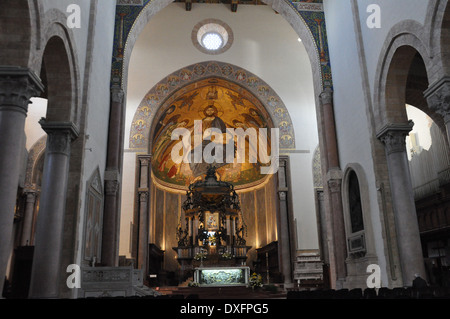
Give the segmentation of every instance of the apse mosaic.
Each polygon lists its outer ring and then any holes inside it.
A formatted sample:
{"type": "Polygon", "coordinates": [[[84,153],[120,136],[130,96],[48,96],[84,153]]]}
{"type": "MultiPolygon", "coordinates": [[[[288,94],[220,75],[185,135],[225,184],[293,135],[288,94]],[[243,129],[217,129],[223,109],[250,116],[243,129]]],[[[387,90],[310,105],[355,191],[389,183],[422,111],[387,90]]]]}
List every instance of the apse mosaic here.
{"type": "MultiPolygon", "coordinates": [[[[214,128],[224,133],[223,144],[223,164],[215,163],[220,180],[230,182],[237,186],[251,184],[264,180],[268,176],[260,174],[260,168],[266,165],[258,160],[254,164],[248,159],[251,150],[256,154],[263,152],[270,156],[270,133],[265,149],[257,140],[253,141],[249,138],[245,138],[244,147],[246,157],[244,163],[226,163],[226,144],[230,143],[234,153],[236,140],[227,139],[226,134],[230,128],[236,129],[241,128],[245,131],[252,127],[257,133],[260,128],[268,129],[268,134],[273,126],[270,116],[261,103],[253,94],[234,83],[220,78],[209,78],[200,81],[194,82],[175,92],[163,103],[155,115],[151,132],[151,147],[153,175],[161,181],[181,186],[188,186],[196,180],[203,177],[209,166],[206,162],[196,163],[192,160],[187,163],[175,163],[172,158],[172,150],[181,140],[172,140],[172,132],[178,128],[184,128],[188,130],[192,138],[190,147],[194,151],[194,134],[205,137],[208,128],[214,128]],[[197,120],[202,126],[193,126],[197,120]]],[[[150,94],[145,97],[151,100],[155,95],[150,94]]],[[[232,154],[234,159],[236,154],[232,154]]]]}
{"type": "MultiPolygon", "coordinates": [[[[291,118],[286,107],[281,99],[268,84],[255,75],[234,65],[212,61],[192,65],[182,69],[168,76],[151,89],[142,101],[136,112],[131,126],[129,146],[130,149],[147,149],[150,141],[149,134],[152,122],[156,112],[166,100],[175,92],[179,90],[186,90],[186,86],[194,82],[206,79],[214,78],[225,80],[228,86],[234,86],[237,93],[229,95],[225,94],[226,98],[229,99],[231,104],[235,106],[241,106],[245,105],[245,100],[261,105],[268,113],[267,118],[270,118],[274,127],[280,128],[280,135],[279,146],[281,150],[291,150],[295,149],[295,136],[291,118]]],[[[195,97],[194,93],[183,97],[182,105],[189,105],[195,97]]]]}

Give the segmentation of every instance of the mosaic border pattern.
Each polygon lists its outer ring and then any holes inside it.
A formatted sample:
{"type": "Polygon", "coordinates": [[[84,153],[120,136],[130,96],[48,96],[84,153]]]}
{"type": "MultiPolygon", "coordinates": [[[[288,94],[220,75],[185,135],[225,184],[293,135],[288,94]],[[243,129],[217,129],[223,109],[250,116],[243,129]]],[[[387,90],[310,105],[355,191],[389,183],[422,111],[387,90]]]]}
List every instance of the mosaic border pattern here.
{"type": "MultiPolygon", "coordinates": [[[[316,44],[316,49],[320,62],[321,75],[323,87],[332,87],[332,79],[327,38],[325,19],[323,8],[322,0],[284,0],[289,4],[292,9],[299,15],[310,31],[311,36],[316,44]]],[[[119,0],[116,9],[116,17],[112,63],[112,69],[111,86],[122,86],[123,62],[123,57],[125,46],[130,32],[136,20],[149,3],[156,0],[119,0]]]]}
{"type": "Polygon", "coordinates": [[[152,123],[156,113],[164,102],[175,92],[186,85],[205,79],[213,77],[218,77],[234,83],[244,88],[254,95],[261,103],[271,116],[274,126],[280,129],[280,150],[295,150],[295,134],[291,118],[285,105],[277,94],[268,84],[252,73],[234,65],[215,61],[209,61],[207,62],[197,63],[177,71],[168,76],[153,87],[146,95],[139,106],[134,116],[130,130],[129,149],[147,149],[149,146],[149,137],[152,123]]]}

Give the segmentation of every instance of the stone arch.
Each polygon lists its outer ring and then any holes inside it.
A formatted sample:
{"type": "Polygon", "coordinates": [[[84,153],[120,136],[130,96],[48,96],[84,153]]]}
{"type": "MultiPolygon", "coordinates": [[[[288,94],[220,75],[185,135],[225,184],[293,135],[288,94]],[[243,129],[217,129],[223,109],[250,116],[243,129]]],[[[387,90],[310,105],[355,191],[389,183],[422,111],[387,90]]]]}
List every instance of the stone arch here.
{"type": "Polygon", "coordinates": [[[76,126],[80,126],[80,120],[82,111],[81,104],[81,81],[78,62],[75,37],[73,31],[66,26],[67,21],[67,17],[65,13],[56,9],[51,9],[45,13],[42,24],[41,50],[37,54],[33,68],[40,72],[42,80],[46,87],[42,97],[48,99],[47,113],[46,117],[48,121],[58,121],[73,122],[76,126]]]}
{"type": "MultiPolygon", "coordinates": [[[[374,95],[374,119],[377,130],[389,122],[400,123],[407,121],[404,107],[406,103],[406,89],[408,82],[411,69],[412,66],[422,67],[421,74],[426,73],[427,79],[432,67],[432,62],[430,58],[429,50],[419,31],[422,26],[414,21],[408,21],[408,23],[400,23],[392,28],[382,49],[377,70],[374,95]],[[421,60],[424,66],[419,65],[421,60]]],[[[432,110],[427,110],[427,113],[434,116],[432,110]]],[[[421,103],[426,111],[425,103],[421,103]]]]}
{"type": "Polygon", "coordinates": [[[46,46],[44,53],[41,73],[41,77],[45,85],[44,98],[48,99],[48,108],[46,118],[50,121],[69,121],[71,118],[71,113],[73,97],[73,89],[72,91],[73,82],[70,71],[68,60],[62,40],[58,37],[55,36],[50,39],[46,46]]]}
{"type": "MultiPolygon", "coordinates": [[[[319,48],[317,39],[325,32],[325,28],[312,31],[308,24],[300,13],[298,8],[294,7],[291,3],[283,1],[265,0],[263,2],[270,6],[287,20],[301,38],[304,44],[311,62],[313,73],[314,88],[317,96],[322,92],[324,86],[331,86],[331,71],[329,65],[326,60],[326,47],[319,48]]],[[[173,2],[173,0],[161,0],[157,1],[148,1],[139,13],[134,21],[129,33],[123,39],[123,34],[119,35],[119,42],[123,44],[116,48],[116,62],[113,62],[113,83],[118,84],[126,91],[127,86],[129,65],[133,49],[137,41],[139,35],[154,15],[173,2]]],[[[317,26],[317,22],[313,20],[314,25],[317,26]]],[[[325,42],[323,37],[321,41],[325,42]]]]}
{"type": "MultiPolygon", "coordinates": [[[[321,102],[318,97],[326,88],[332,88],[331,67],[329,61],[323,7],[322,3],[294,3],[286,1],[268,0],[265,3],[287,20],[303,41],[310,60],[313,76],[313,83],[319,135],[321,148],[325,148],[323,141],[323,130],[321,108],[321,102]]],[[[137,6],[128,6],[126,1],[119,2],[116,17],[116,31],[112,67],[112,75],[111,79],[113,90],[121,88],[126,95],[128,76],[128,70],[132,52],[138,36],[153,16],[173,1],[171,0],[152,1],[144,0],[137,6]]],[[[147,151],[147,145],[143,142],[144,149],[134,149],[138,151],[147,151]]],[[[144,110],[148,117],[150,109],[144,110]]]]}
{"type": "Polygon", "coordinates": [[[428,31],[429,37],[429,43],[431,50],[431,54],[435,61],[435,72],[430,75],[430,85],[437,81],[442,77],[449,74],[450,70],[450,63],[448,57],[450,53],[450,6],[447,0],[443,0],[441,1],[432,1],[429,6],[425,25],[428,31]]]}
{"type": "MultiPolygon", "coordinates": [[[[75,224],[79,213],[80,183],[80,178],[82,170],[83,140],[79,139],[73,142],[78,136],[81,117],[81,85],[74,33],[66,25],[67,17],[65,13],[56,9],[52,9],[42,14],[40,46],[34,57],[31,68],[40,75],[45,88],[41,97],[48,100],[47,112],[44,121],[39,122],[44,126],[47,133],[47,137],[42,191],[40,195],[40,215],[37,219],[36,228],[36,249],[33,263],[38,268],[45,264],[42,252],[44,248],[43,242],[48,241],[44,237],[48,234],[42,225],[50,221],[62,236],[56,240],[50,240],[59,247],[52,250],[57,261],[49,267],[62,267],[57,272],[46,269],[48,275],[64,272],[64,266],[73,262],[77,245],[75,224]],[[61,173],[55,173],[55,168],[59,164],[53,165],[55,152],[60,155],[61,162],[59,167],[68,167],[61,173]],[[62,195],[55,200],[55,190],[50,188],[55,184],[52,179],[62,185],[58,190],[62,195]],[[58,216],[65,216],[62,220],[52,215],[55,210],[59,211],[58,216]]],[[[64,284],[56,280],[52,282],[52,294],[67,296],[71,293],[64,284]]],[[[32,277],[32,286],[39,287],[33,289],[33,294],[40,294],[41,285],[34,283],[43,278],[39,276],[32,277]]]]}
{"type": "Polygon", "coordinates": [[[374,144],[375,169],[378,175],[377,182],[378,199],[381,209],[380,220],[383,225],[385,234],[384,248],[387,262],[386,267],[387,280],[394,286],[411,283],[415,272],[423,274],[423,261],[413,193],[406,152],[405,138],[409,133],[413,124],[409,122],[406,112],[407,101],[414,103],[430,116],[439,120],[437,115],[419,95],[420,91],[427,87],[434,65],[427,35],[422,24],[411,20],[405,20],[395,25],[389,32],[381,51],[375,77],[373,109],[373,120],[378,139],[382,142],[374,144]]]}
{"type": "Polygon", "coordinates": [[[168,76],[157,84],[148,92],[138,108],[134,116],[131,127],[129,145],[131,149],[136,148],[147,148],[150,143],[150,133],[152,124],[156,113],[160,107],[171,94],[185,86],[203,79],[214,77],[219,77],[234,83],[244,88],[253,94],[262,103],[266,110],[271,116],[274,126],[281,129],[280,134],[280,149],[295,149],[295,136],[292,121],[288,111],[281,99],[271,87],[257,76],[237,66],[225,63],[213,61],[209,61],[192,65],[181,69],[168,76]]]}
{"type": "Polygon", "coordinates": [[[57,9],[53,9],[46,13],[42,25],[41,50],[37,51],[33,62],[32,67],[40,76],[46,88],[41,96],[48,99],[47,120],[52,121],[59,121],[72,122],[78,126],[80,124],[81,112],[81,93],[80,76],[74,37],[73,31],[66,27],[67,16],[57,9]]]}
{"type": "Polygon", "coordinates": [[[444,74],[447,75],[450,73],[450,63],[448,57],[450,54],[450,5],[447,1],[445,8],[444,14],[440,28],[441,33],[439,38],[441,52],[440,56],[442,60],[444,74]]]}

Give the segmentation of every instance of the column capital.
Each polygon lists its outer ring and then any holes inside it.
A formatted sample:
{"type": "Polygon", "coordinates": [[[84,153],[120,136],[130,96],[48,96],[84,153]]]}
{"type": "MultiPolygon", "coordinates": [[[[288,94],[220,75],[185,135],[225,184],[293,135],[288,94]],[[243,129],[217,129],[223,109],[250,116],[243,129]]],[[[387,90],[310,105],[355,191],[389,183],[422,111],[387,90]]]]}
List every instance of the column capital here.
{"type": "Polygon", "coordinates": [[[445,122],[446,123],[450,122],[450,77],[446,76],[432,84],[424,93],[424,96],[426,99],[430,108],[443,117],[445,122]]]}
{"type": "Polygon", "coordinates": [[[406,136],[408,136],[414,125],[414,121],[410,121],[406,124],[387,124],[377,133],[377,137],[385,146],[387,153],[390,154],[398,152],[406,152],[406,136]]]}
{"type": "Polygon", "coordinates": [[[280,191],[278,192],[279,198],[279,200],[282,201],[286,201],[287,197],[287,191],[280,191]]]}
{"type": "Polygon", "coordinates": [[[33,203],[34,205],[37,196],[37,192],[32,190],[28,190],[23,193],[27,203],[33,203]]]}
{"type": "Polygon", "coordinates": [[[331,104],[333,103],[333,91],[330,87],[326,87],[323,92],[319,95],[319,97],[321,101],[322,105],[331,104]]]}
{"type": "Polygon", "coordinates": [[[105,180],[105,191],[106,195],[111,196],[116,196],[119,190],[119,181],[115,180],[105,180]]]}
{"type": "Polygon", "coordinates": [[[148,200],[149,194],[149,190],[147,189],[139,189],[138,191],[139,197],[139,201],[142,202],[147,202],[148,200]]]}
{"type": "Polygon", "coordinates": [[[111,90],[111,98],[112,102],[117,103],[123,103],[125,94],[124,93],[123,89],[120,87],[113,87],[111,90]]]}
{"type": "Polygon", "coordinates": [[[341,192],[341,188],[343,176],[342,170],[338,168],[332,168],[327,172],[326,177],[326,181],[328,186],[331,193],[339,193],[341,192]]]}
{"type": "Polygon", "coordinates": [[[138,158],[140,162],[141,166],[148,166],[152,158],[152,156],[147,154],[148,155],[138,155],[138,158]]]}
{"type": "Polygon", "coordinates": [[[52,153],[58,153],[63,154],[69,156],[72,141],[76,139],[79,135],[77,127],[71,122],[54,122],[48,121],[43,117],[39,122],[42,128],[48,135],[47,142],[47,152],[52,153]]]}
{"type": "Polygon", "coordinates": [[[280,155],[278,158],[279,163],[279,167],[287,167],[287,166],[289,159],[289,155],[280,155]]]}
{"type": "Polygon", "coordinates": [[[34,72],[27,68],[4,66],[0,66],[0,109],[9,108],[26,114],[28,110],[28,106],[30,103],[30,98],[40,95],[40,93],[44,91],[44,86],[38,76],[34,72]]]}
{"type": "Polygon", "coordinates": [[[342,180],[340,179],[331,179],[327,181],[329,182],[328,183],[329,189],[331,193],[340,193],[341,191],[342,180]]]}

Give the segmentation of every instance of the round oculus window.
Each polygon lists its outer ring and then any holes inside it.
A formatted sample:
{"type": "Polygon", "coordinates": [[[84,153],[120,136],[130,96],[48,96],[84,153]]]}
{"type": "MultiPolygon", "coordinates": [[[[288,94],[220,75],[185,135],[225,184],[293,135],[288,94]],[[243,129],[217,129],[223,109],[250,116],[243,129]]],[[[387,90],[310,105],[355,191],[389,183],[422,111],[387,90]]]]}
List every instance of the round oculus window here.
{"type": "Polygon", "coordinates": [[[219,34],[215,32],[209,32],[205,34],[204,34],[202,38],[202,46],[208,50],[213,50],[211,51],[217,50],[223,47],[224,42],[223,39],[220,34],[219,34]]]}
{"type": "Polygon", "coordinates": [[[213,19],[209,19],[201,22],[195,26],[192,32],[192,39],[194,46],[202,52],[208,54],[219,54],[224,52],[230,48],[232,44],[233,40],[233,34],[230,27],[223,22],[219,20],[213,19]]]}

